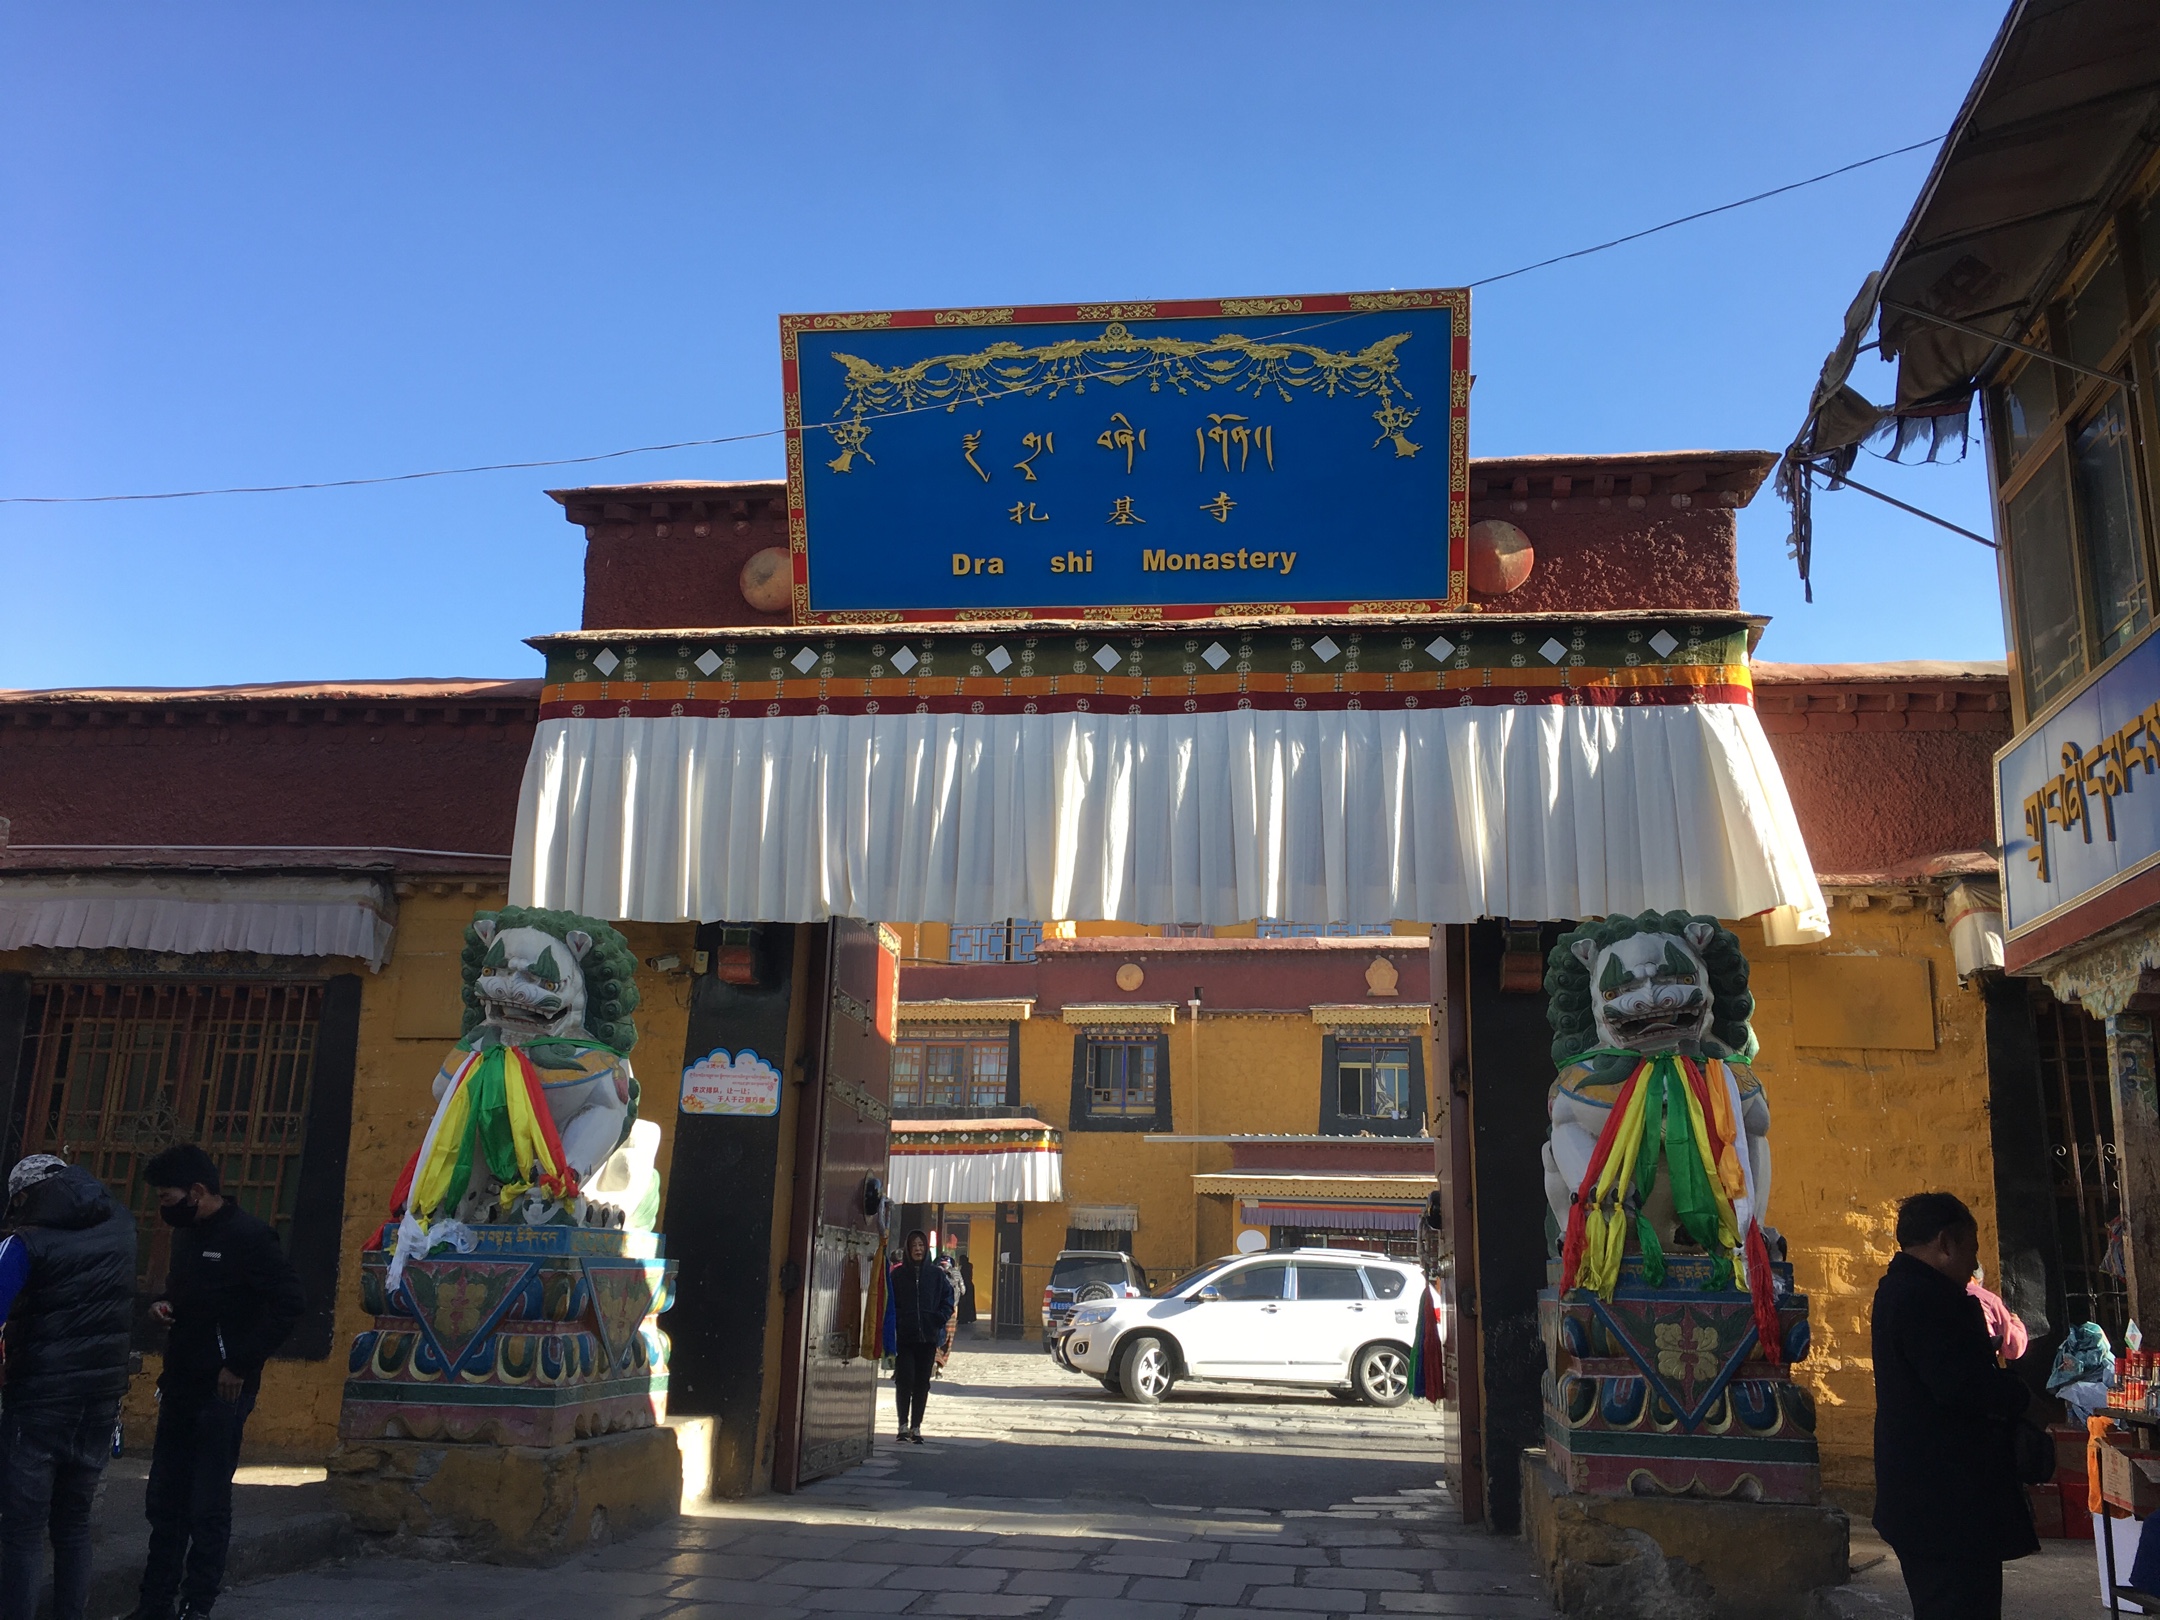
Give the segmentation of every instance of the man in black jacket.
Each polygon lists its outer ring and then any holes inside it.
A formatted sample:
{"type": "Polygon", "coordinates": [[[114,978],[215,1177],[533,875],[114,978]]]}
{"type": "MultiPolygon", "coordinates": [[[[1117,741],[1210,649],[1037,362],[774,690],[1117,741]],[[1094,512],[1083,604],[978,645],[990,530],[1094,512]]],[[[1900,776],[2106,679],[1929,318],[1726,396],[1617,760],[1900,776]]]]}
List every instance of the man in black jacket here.
{"type": "Polygon", "coordinates": [[[175,1229],[165,1295],[150,1306],[153,1317],[171,1328],[159,1383],[160,1407],[145,1505],[152,1532],[135,1620],[168,1620],[179,1597],[181,1618],[209,1614],[221,1584],[231,1530],[231,1489],[245,1422],[258,1393],[264,1363],[286,1337],[304,1309],[304,1294],[271,1229],[221,1194],[217,1166],[200,1147],[181,1144],[151,1159],[144,1177],[158,1195],[160,1217],[175,1229]]]}
{"type": "Polygon", "coordinates": [[[1916,1620],[1998,1620],[2002,1613],[2002,1563],[2040,1550],[2030,1512],[2017,1479],[2012,1428],[2031,1398],[2021,1379],[1997,1366],[1980,1304],[1965,1289],[1979,1256],[1977,1222],[1968,1208],[1950,1193],[1922,1193],[1900,1203],[1895,1234],[1900,1247],[1874,1297],[1872,1324],[1875,1389],[1876,1528],[1898,1555],[1916,1620]]]}
{"type": "Polygon", "coordinates": [[[0,1317],[5,1317],[6,1385],[0,1396],[0,1620],[33,1620],[48,1528],[53,1548],[53,1620],[83,1620],[91,1573],[90,1519],[95,1493],[112,1447],[119,1405],[126,1391],[136,1283],[136,1224],[96,1177],[49,1154],[20,1160],[8,1177],[7,1220],[13,1231],[0,1245],[0,1317]]]}

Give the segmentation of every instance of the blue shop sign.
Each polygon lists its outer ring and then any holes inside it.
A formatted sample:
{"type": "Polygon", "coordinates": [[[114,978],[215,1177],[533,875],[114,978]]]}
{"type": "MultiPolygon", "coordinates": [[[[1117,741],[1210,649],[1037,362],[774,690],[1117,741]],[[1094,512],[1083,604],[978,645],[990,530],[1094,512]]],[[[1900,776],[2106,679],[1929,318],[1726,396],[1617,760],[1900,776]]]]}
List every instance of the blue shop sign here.
{"type": "Polygon", "coordinates": [[[1227,608],[1250,611],[1401,614],[1462,605],[1467,598],[1468,293],[1464,290],[782,317],[795,618],[803,624],[981,616],[1196,618],[1227,608]]]}
{"type": "Polygon", "coordinates": [[[2003,844],[2005,922],[2011,935],[2146,868],[2160,858],[2160,780],[2151,779],[2160,762],[2160,636],[2149,634],[2081,692],[1997,755],[1997,805],[2003,844]]]}

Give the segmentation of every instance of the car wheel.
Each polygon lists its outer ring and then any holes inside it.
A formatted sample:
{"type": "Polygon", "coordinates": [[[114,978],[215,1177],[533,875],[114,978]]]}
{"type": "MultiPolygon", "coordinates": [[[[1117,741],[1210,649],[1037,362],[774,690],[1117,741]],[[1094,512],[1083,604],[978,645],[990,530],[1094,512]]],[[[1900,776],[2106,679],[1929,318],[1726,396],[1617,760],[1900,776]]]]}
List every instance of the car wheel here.
{"type": "Polygon", "coordinates": [[[1356,1399],[1366,1404],[1381,1407],[1397,1407],[1409,1399],[1409,1353],[1401,1347],[1390,1344],[1368,1345],[1358,1353],[1353,1366],[1352,1385],[1356,1399]]]}
{"type": "Polygon", "coordinates": [[[1120,1387],[1125,1397],[1135,1404],[1158,1404],[1176,1380],[1170,1357],[1161,1340],[1153,1335],[1141,1335],[1132,1340],[1122,1353],[1120,1387]]]}

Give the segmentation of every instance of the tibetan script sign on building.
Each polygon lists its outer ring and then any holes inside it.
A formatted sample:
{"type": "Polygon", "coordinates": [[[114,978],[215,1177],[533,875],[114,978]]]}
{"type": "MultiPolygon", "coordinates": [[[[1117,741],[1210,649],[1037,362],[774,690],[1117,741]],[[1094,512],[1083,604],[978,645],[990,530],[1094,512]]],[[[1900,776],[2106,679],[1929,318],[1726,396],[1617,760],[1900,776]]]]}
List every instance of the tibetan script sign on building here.
{"type": "Polygon", "coordinates": [[[2005,923],[2009,937],[2160,862],[2160,675],[2160,634],[2149,634],[2095,681],[2001,752],[1996,759],[1998,804],[2003,850],[2005,923]]]}
{"type": "Polygon", "coordinates": [[[795,617],[802,624],[1029,617],[1175,619],[1228,613],[1418,613],[1466,601],[1468,293],[1461,289],[1177,302],[782,316],[795,617]]]}

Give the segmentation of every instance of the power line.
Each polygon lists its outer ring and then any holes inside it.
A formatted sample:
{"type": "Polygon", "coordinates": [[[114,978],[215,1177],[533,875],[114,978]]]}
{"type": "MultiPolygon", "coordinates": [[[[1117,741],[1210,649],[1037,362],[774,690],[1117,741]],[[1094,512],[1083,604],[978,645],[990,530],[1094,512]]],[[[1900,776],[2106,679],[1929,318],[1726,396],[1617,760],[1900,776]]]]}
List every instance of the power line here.
{"type": "MultiPolygon", "coordinates": [[[[484,464],[377,476],[281,484],[86,496],[0,496],[0,504],[95,504],[173,500],[220,496],[314,491],[383,485],[492,472],[583,465],[649,453],[741,443],[780,436],[786,428],[771,429],[642,446],[585,455],[484,464]]],[[[1590,246],[1465,283],[1470,288],[1487,286],[1555,265],[1606,251],[1671,229],[1808,187],[1938,143],[1945,138],[1937,135],[1731,202],[1705,209],[1590,246]]],[[[804,431],[833,424],[803,424],[804,431]]],[[[912,414],[901,410],[883,416],[912,414]]]]}
{"type": "Polygon", "coordinates": [[[1820,174],[1728,203],[1693,213],[1589,247],[1549,258],[1502,273],[1467,283],[1470,288],[1488,285],[1560,263],[1604,251],[1695,221],[1733,210],[1837,177],[1894,157],[1939,144],[1946,137],[1936,136],[1853,162],[1820,174]]]}

